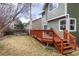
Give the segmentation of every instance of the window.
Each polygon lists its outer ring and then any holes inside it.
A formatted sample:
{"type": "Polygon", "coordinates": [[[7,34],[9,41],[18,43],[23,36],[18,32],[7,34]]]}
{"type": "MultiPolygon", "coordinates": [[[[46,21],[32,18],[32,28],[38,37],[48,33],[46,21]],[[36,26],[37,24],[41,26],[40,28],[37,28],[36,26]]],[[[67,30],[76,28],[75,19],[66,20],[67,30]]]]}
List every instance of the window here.
{"type": "Polygon", "coordinates": [[[76,31],[76,19],[74,18],[70,18],[70,31],[76,31]]]}
{"type": "Polygon", "coordinates": [[[54,9],[58,8],[58,3],[49,3],[48,8],[49,12],[50,11],[54,9]]]}
{"type": "MultiPolygon", "coordinates": [[[[74,18],[70,18],[70,22],[69,25],[70,23],[69,27],[69,31],[76,31],[76,19],[74,18]]],[[[65,29],[67,25],[66,22],[66,20],[59,20],[59,30],[61,31],[65,29]]]]}
{"type": "Polygon", "coordinates": [[[47,28],[47,25],[44,25],[44,30],[48,29],[47,28]]]}
{"type": "Polygon", "coordinates": [[[59,25],[59,30],[64,30],[66,27],[66,20],[60,20],[60,25],[59,23],[60,27],[59,25]]]}

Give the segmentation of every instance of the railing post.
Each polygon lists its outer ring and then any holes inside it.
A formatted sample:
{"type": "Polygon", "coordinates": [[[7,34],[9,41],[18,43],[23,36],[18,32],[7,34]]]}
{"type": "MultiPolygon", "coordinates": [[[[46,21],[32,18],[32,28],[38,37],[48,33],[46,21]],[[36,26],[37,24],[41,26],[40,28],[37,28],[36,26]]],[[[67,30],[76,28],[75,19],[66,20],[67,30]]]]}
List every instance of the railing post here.
{"type": "Polygon", "coordinates": [[[63,55],[64,50],[63,52],[63,41],[61,41],[61,52],[63,55]]]}
{"type": "Polygon", "coordinates": [[[68,37],[69,33],[68,35],[68,30],[65,29],[64,32],[64,39],[69,39],[68,37]]]}
{"type": "Polygon", "coordinates": [[[54,38],[55,36],[53,31],[52,30],[53,34],[52,32],[53,37],[53,41],[54,43],[54,38]]]}
{"type": "Polygon", "coordinates": [[[74,37],[70,32],[69,34],[70,40],[70,44],[75,51],[77,46],[76,43],[76,37],[74,37]]]}
{"type": "Polygon", "coordinates": [[[76,40],[74,40],[74,50],[76,50],[76,40]]]}

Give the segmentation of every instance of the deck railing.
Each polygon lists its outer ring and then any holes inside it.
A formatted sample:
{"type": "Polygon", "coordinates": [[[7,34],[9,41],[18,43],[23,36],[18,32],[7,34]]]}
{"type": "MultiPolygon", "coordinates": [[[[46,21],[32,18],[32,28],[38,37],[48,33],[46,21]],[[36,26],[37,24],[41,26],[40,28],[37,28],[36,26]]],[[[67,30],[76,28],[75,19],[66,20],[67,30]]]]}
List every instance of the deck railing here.
{"type": "Polygon", "coordinates": [[[70,33],[69,34],[70,43],[74,50],[76,50],[76,45],[77,47],[76,42],[76,37],[74,36],[70,33]]]}
{"type": "Polygon", "coordinates": [[[76,49],[76,37],[74,36],[70,33],[69,34],[67,30],[64,30],[64,39],[70,40],[69,41],[69,42],[73,48],[75,51],[76,49]]]}
{"type": "Polygon", "coordinates": [[[63,53],[63,47],[64,49],[63,44],[63,39],[62,39],[52,30],[31,30],[31,35],[36,38],[42,42],[46,42],[48,44],[54,44],[58,51],[58,52],[63,53]],[[51,37],[52,38],[42,36],[46,34],[51,37]],[[44,32],[45,34],[43,34],[44,32]],[[61,44],[58,44],[59,43],[61,44]]]}
{"type": "Polygon", "coordinates": [[[68,40],[73,49],[76,50],[76,37],[74,36],[70,33],[69,34],[67,30],[64,31],[64,38],[63,39],[59,37],[55,31],[53,30],[31,30],[31,36],[32,36],[38,39],[38,40],[47,44],[55,44],[53,45],[57,48],[58,52],[59,52],[63,54],[64,50],[64,44],[63,40],[68,40]],[[69,40],[68,38],[69,35],[69,40]]]}

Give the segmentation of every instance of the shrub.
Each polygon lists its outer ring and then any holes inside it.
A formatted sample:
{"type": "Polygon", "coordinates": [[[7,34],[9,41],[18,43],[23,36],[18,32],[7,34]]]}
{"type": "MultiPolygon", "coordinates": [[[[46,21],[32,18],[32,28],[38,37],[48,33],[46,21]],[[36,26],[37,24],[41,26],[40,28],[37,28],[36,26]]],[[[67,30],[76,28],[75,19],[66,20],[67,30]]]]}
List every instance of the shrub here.
{"type": "Polygon", "coordinates": [[[4,31],[5,35],[13,35],[14,34],[14,30],[10,28],[8,28],[4,31]]]}

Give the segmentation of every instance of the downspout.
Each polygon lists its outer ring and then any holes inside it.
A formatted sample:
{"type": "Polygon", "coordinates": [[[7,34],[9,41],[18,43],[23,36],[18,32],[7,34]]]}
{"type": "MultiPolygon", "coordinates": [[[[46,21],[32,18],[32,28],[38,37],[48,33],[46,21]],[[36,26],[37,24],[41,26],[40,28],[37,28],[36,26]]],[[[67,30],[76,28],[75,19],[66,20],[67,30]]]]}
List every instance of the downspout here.
{"type": "Polygon", "coordinates": [[[65,15],[67,15],[67,3],[65,3],[65,15]]]}
{"type": "Polygon", "coordinates": [[[67,3],[65,3],[65,9],[66,21],[66,29],[68,32],[68,34],[67,37],[69,43],[69,36],[70,24],[70,18],[68,13],[67,12],[67,3]]]}
{"type": "Polygon", "coordinates": [[[69,36],[70,24],[69,14],[65,17],[67,17],[66,24],[66,29],[68,32],[67,38],[69,41],[69,36]]]}
{"type": "Polygon", "coordinates": [[[30,17],[29,28],[29,36],[31,34],[32,26],[32,19],[31,10],[32,4],[30,2],[30,17]]]}
{"type": "MultiPolygon", "coordinates": [[[[48,28],[48,21],[47,23],[48,17],[48,6],[47,9],[46,12],[47,10],[46,15],[46,23],[45,26],[46,24],[48,28]]],[[[46,30],[47,30],[47,29],[46,28],[46,30]]]]}
{"type": "MultiPolygon", "coordinates": [[[[69,15],[67,9],[67,3],[65,3],[65,9],[66,21],[66,29],[68,32],[69,34],[70,26],[70,22],[69,15]]],[[[68,33],[67,38],[69,41],[69,35],[68,33]]]]}

